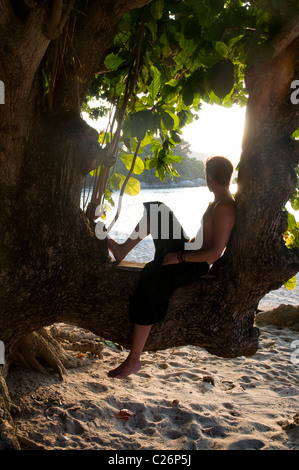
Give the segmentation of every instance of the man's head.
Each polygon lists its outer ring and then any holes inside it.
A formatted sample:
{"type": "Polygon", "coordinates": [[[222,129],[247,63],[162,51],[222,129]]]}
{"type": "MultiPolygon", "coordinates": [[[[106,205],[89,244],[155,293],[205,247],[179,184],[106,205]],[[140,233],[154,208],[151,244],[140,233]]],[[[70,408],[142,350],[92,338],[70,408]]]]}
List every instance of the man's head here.
{"type": "Polygon", "coordinates": [[[228,158],[221,156],[214,156],[207,159],[205,167],[207,179],[207,183],[210,176],[213,180],[213,181],[221,186],[227,187],[230,185],[232,174],[234,169],[232,164],[228,158]]]}

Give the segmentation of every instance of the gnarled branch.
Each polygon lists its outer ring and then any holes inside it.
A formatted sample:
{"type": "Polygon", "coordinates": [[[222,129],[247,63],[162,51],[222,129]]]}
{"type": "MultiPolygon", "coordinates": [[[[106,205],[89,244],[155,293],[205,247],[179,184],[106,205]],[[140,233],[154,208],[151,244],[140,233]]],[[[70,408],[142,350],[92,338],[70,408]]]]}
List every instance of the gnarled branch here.
{"type": "Polygon", "coordinates": [[[69,0],[68,5],[63,12],[63,0],[55,0],[53,4],[52,12],[51,13],[50,18],[46,26],[46,34],[48,38],[52,40],[57,38],[61,33],[67,20],[68,20],[70,13],[74,6],[75,0],[69,0]]]}
{"type": "Polygon", "coordinates": [[[0,33],[4,30],[7,24],[12,18],[14,13],[12,8],[11,3],[9,0],[0,0],[0,9],[1,13],[0,20],[0,33]]]}
{"type": "Polygon", "coordinates": [[[63,63],[63,67],[57,77],[55,88],[55,93],[53,105],[53,110],[57,106],[61,106],[65,109],[79,111],[89,86],[94,76],[99,70],[101,64],[103,64],[106,54],[112,43],[116,28],[123,15],[131,9],[141,7],[149,3],[149,0],[116,0],[113,2],[107,0],[97,1],[90,0],[85,10],[75,18],[71,26],[75,32],[71,40],[67,38],[68,47],[65,51],[63,63]]]}
{"type": "Polygon", "coordinates": [[[299,37],[299,15],[297,15],[285,24],[272,40],[273,48],[274,46],[274,51],[273,58],[277,57],[280,53],[287,49],[287,48],[295,39],[299,37]]]}
{"type": "Polygon", "coordinates": [[[37,6],[38,2],[38,0],[24,0],[24,2],[28,8],[33,8],[37,6]]]}

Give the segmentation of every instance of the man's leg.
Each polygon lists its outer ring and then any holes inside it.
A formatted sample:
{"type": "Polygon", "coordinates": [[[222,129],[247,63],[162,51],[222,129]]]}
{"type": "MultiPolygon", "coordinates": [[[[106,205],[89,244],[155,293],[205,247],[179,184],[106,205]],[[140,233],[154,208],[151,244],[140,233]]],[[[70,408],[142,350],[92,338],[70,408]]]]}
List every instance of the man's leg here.
{"type": "Polygon", "coordinates": [[[186,242],[188,238],[184,233],[184,231],[180,224],[169,208],[163,203],[157,201],[155,202],[144,203],[145,211],[143,216],[128,239],[123,243],[119,243],[112,239],[107,234],[107,245],[117,261],[123,260],[130,251],[141,241],[150,234],[152,235],[155,247],[155,258],[162,260],[164,255],[170,251],[177,251],[182,249],[182,243],[186,242]]]}
{"type": "Polygon", "coordinates": [[[112,253],[117,261],[122,261],[131,250],[150,233],[150,229],[146,214],[144,214],[132,233],[127,240],[123,243],[119,243],[114,240],[107,235],[107,244],[109,249],[112,253]]]}
{"type": "MultiPolygon", "coordinates": [[[[112,252],[117,260],[120,261],[146,236],[151,233],[153,237],[156,251],[155,256],[156,261],[149,263],[143,270],[142,274],[146,274],[139,283],[135,292],[135,298],[137,298],[134,309],[140,319],[140,313],[144,318],[144,308],[148,309],[153,301],[156,302],[157,293],[156,288],[152,291],[150,287],[153,281],[157,285],[157,280],[162,276],[161,283],[158,282],[160,295],[163,294],[163,302],[167,311],[168,299],[173,289],[166,296],[167,301],[165,304],[165,281],[164,276],[165,270],[159,274],[158,279],[155,267],[159,267],[165,253],[169,251],[181,249],[183,242],[187,240],[184,234],[182,227],[167,206],[159,202],[153,202],[149,203],[144,203],[145,209],[145,213],[132,234],[124,243],[119,244],[108,237],[108,247],[112,252]],[[169,237],[165,237],[164,229],[168,236],[169,237]],[[142,236],[135,236],[141,232],[142,236]],[[152,212],[154,216],[151,221],[152,212]],[[150,211],[152,206],[154,210],[150,211]],[[147,227],[145,231],[143,227],[147,227]]],[[[136,319],[135,324],[131,351],[125,361],[118,367],[107,374],[112,378],[124,378],[131,374],[139,371],[141,367],[140,358],[142,352],[152,325],[140,325],[136,319]]]]}
{"type": "Polygon", "coordinates": [[[152,325],[145,325],[135,324],[132,343],[131,350],[128,356],[124,362],[119,366],[115,369],[111,370],[108,374],[109,377],[122,379],[125,378],[131,374],[136,373],[140,370],[141,366],[140,357],[142,352],[151,329],[152,325]]]}

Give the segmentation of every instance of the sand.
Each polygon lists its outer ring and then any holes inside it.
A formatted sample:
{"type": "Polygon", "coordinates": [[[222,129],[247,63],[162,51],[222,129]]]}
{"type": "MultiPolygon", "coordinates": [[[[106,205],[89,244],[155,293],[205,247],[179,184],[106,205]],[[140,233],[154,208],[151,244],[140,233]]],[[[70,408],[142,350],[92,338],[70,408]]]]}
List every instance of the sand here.
{"type": "MultiPolygon", "coordinates": [[[[80,359],[82,365],[75,369],[70,369],[62,382],[56,373],[46,376],[18,367],[11,368],[7,381],[13,405],[15,421],[23,449],[121,451],[153,450],[182,451],[215,450],[299,450],[299,344],[298,289],[291,293],[284,288],[272,292],[263,299],[259,306],[265,311],[257,319],[261,334],[259,351],[253,356],[228,360],[211,355],[203,349],[191,346],[169,349],[155,353],[144,353],[142,359],[143,367],[139,373],[124,380],[107,378],[107,372],[118,365],[127,355],[126,351],[117,351],[104,344],[101,358],[86,354],[80,359]],[[135,414],[126,421],[120,420],[114,415],[122,409],[127,409],[135,414]],[[281,303],[294,304],[278,308],[281,303]]],[[[148,261],[152,256],[152,241],[144,240],[127,259],[137,261],[148,261]]]]}
{"type": "Polygon", "coordinates": [[[75,369],[70,369],[62,382],[55,373],[47,376],[18,367],[11,368],[7,381],[13,405],[14,417],[23,449],[38,448],[48,450],[132,450],[159,450],[178,451],[207,450],[299,450],[299,409],[298,405],[299,387],[298,375],[299,359],[299,334],[296,330],[271,324],[259,325],[261,333],[259,350],[253,357],[241,357],[230,360],[216,357],[197,347],[189,346],[151,353],[144,353],[142,360],[143,366],[139,373],[124,380],[107,378],[107,372],[126,357],[127,351],[117,351],[105,345],[100,359],[86,354],[81,358],[82,366],[75,369]],[[122,409],[127,409],[136,414],[125,421],[114,416],[122,409]]]}

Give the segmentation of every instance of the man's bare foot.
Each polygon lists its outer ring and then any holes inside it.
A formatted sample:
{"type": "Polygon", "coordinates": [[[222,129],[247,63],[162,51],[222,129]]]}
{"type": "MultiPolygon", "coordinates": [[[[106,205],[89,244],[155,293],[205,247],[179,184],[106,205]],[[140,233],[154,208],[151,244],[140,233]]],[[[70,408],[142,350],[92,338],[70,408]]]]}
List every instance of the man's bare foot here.
{"type": "Polygon", "coordinates": [[[129,356],[122,364],[115,369],[112,370],[108,372],[108,377],[113,378],[123,379],[129,376],[129,375],[137,373],[141,368],[141,363],[139,359],[136,359],[132,360],[129,356]]]}

